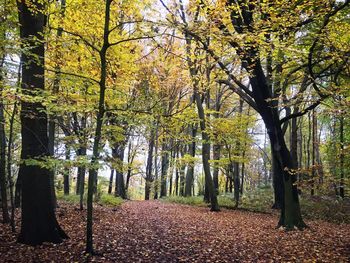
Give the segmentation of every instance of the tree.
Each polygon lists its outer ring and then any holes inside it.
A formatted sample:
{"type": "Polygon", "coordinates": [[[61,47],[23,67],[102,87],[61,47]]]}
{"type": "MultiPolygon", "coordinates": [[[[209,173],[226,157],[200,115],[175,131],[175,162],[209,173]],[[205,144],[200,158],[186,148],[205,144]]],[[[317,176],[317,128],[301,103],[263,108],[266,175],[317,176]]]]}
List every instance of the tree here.
{"type": "Polygon", "coordinates": [[[21,127],[22,143],[21,158],[22,162],[20,166],[19,175],[22,181],[22,206],[21,229],[18,240],[21,243],[32,245],[37,245],[46,242],[60,243],[64,239],[68,237],[58,224],[53,206],[52,185],[50,182],[50,170],[40,165],[41,159],[49,156],[48,147],[47,124],[47,116],[44,107],[41,102],[35,102],[34,100],[44,89],[45,84],[44,79],[44,61],[45,51],[43,35],[45,24],[44,5],[37,1],[33,1],[29,7],[26,1],[17,2],[19,15],[20,29],[20,35],[23,49],[26,48],[22,53],[22,81],[21,86],[25,99],[22,100],[21,107],[21,127]]]}

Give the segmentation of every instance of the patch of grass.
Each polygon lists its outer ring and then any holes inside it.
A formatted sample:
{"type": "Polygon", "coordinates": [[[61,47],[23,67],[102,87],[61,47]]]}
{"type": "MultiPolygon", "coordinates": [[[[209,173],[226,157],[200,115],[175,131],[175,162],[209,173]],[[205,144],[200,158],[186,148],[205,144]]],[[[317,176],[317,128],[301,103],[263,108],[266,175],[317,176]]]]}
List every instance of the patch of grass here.
{"type": "MultiPolygon", "coordinates": [[[[114,195],[102,194],[96,203],[107,206],[117,206],[121,205],[124,201],[122,198],[113,196],[114,195]]],[[[77,204],[80,202],[80,198],[79,195],[72,194],[66,195],[63,194],[63,192],[57,192],[57,199],[60,200],[73,204],[77,204]]],[[[86,203],[86,193],[84,196],[84,206],[86,203]]]]}
{"type": "MultiPolygon", "coordinates": [[[[73,204],[79,203],[80,199],[80,196],[78,195],[73,194],[65,195],[64,196],[63,192],[57,192],[56,196],[58,200],[60,200],[73,204]]],[[[86,201],[84,197],[84,202],[86,201]]]]}
{"type": "MultiPolygon", "coordinates": [[[[312,197],[303,195],[300,197],[301,211],[304,218],[313,220],[317,219],[333,223],[350,223],[350,199],[345,200],[328,197],[312,197]]],[[[278,210],[272,210],[271,208],[273,204],[273,189],[266,187],[262,187],[252,191],[246,191],[242,197],[241,197],[238,209],[262,213],[279,213],[278,210]]],[[[203,207],[208,205],[203,200],[203,196],[186,197],[173,196],[162,199],[164,201],[176,203],[203,207]]],[[[223,208],[234,209],[235,205],[233,194],[229,193],[227,194],[219,195],[218,198],[219,206],[223,208]]]]}
{"type": "Polygon", "coordinates": [[[171,197],[167,197],[160,199],[167,202],[183,204],[187,205],[198,206],[204,206],[208,205],[203,201],[203,196],[181,197],[183,196],[169,196],[171,197]]]}
{"type": "Polygon", "coordinates": [[[102,194],[98,202],[99,204],[109,206],[119,206],[125,201],[122,198],[113,196],[114,195],[102,194]]]}

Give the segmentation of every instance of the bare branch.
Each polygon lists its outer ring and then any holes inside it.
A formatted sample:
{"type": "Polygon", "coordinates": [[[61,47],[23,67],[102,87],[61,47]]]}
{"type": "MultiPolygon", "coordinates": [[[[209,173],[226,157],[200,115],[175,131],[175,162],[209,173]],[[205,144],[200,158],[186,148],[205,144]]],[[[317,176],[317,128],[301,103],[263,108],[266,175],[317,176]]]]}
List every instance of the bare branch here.
{"type": "Polygon", "coordinates": [[[229,81],[227,80],[218,80],[217,82],[221,84],[225,84],[226,85],[233,91],[237,94],[245,101],[255,110],[258,112],[259,112],[258,108],[256,104],[252,98],[241,90],[242,89],[238,88],[229,81]]]}
{"type": "MultiPolygon", "coordinates": [[[[60,28],[61,31],[62,29],[62,32],[66,33],[73,36],[77,37],[84,42],[84,43],[95,51],[98,52],[100,52],[100,50],[94,45],[84,37],[81,35],[77,33],[65,30],[65,29],[60,28]]],[[[58,30],[58,28],[50,27],[50,29],[58,30]]]]}
{"type": "Polygon", "coordinates": [[[52,73],[67,75],[76,77],[87,80],[94,83],[98,84],[101,82],[93,78],[78,74],[69,72],[59,71],[46,68],[45,70],[49,71],[50,72],[54,72],[52,73]]]}

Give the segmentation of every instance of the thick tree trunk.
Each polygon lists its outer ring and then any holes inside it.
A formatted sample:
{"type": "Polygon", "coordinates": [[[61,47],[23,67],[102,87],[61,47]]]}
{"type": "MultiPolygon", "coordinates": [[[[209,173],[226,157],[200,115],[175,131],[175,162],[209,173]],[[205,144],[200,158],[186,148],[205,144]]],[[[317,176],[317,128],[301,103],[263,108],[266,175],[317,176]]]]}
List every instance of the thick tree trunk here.
{"type": "Polygon", "coordinates": [[[125,146],[123,145],[118,145],[118,146],[114,148],[112,153],[114,158],[117,158],[118,160],[118,165],[119,167],[115,169],[116,176],[115,189],[115,196],[118,196],[122,198],[122,199],[126,199],[127,198],[126,195],[123,170],[123,165],[125,146]]]}
{"type": "Polygon", "coordinates": [[[254,60],[254,69],[250,78],[254,96],[254,99],[257,105],[258,109],[267,129],[270,140],[271,146],[277,167],[280,172],[281,173],[277,176],[283,180],[284,197],[282,201],[281,214],[279,222],[279,226],[283,226],[288,229],[292,229],[295,227],[302,228],[306,226],[302,219],[301,214],[297,187],[295,183],[296,179],[295,175],[292,174],[290,170],[295,168],[289,151],[287,148],[281,127],[277,108],[273,107],[269,104],[268,99],[272,96],[267,85],[265,77],[259,60],[254,60]]]}
{"type": "Polygon", "coordinates": [[[22,199],[21,201],[22,193],[22,179],[20,174],[18,174],[15,185],[15,197],[14,202],[15,208],[19,208],[21,205],[22,199]]]}
{"type": "Polygon", "coordinates": [[[272,206],[273,209],[281,209],[284,196],[283,189],[284,189],[283,182],[283,178],[280,176],[283,172],[278,164],[278,161],[272,148],[271,150],[272,170],[273,185],[274,191],[274,203],[272,206]]]}
{"type": "MultiPolygon", "coordinates": [[[[19,173],[22,185],[22,206],[21,229],[18,239],[18,242],[30,245],[37,245],[46,242],[60,243],[67,236],[57,222],[53,205],[52,186],[50,183],[50,171],[37,165],[27,165],[25,160],[34,159],[41,160],[39,159],[49,155],[48,148],[47,121],[47,117],[44,106],[38,102],[34,102],[22,101],[21,114],[21,133],[22,139],[21,160],[23,161],[20,166],[19,173]]],[[[24,1],[21,2],[17,2],[18,6],[20,27],[20,35],[24,46],[31,47],[31,54],[25,53],[22,54],[22,82],[21,89],[29,96],[33,96],[33,88],[41,90],[44,90],[44,48],[43,36],[45,20],[43,13],[44,7],[36,1],[31,2],[39,10],[33,14],[24,1]]]]}

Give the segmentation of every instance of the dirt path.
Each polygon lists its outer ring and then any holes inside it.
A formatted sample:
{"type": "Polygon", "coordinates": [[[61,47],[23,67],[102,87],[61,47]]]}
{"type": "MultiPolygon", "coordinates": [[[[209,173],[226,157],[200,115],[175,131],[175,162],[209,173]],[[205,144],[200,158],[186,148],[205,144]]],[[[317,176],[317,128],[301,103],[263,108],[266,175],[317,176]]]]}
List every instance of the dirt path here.
{"type": "Polygon", "coordinates": [[[62,205],[57,212],[59,220],[69,235],[71,239],[59,245],[46,244],[36,248],[32,248],[14,243],[16,238],[6,229],[0,230],[0,262],[140,262],[287,262],[347,262],[350,255],[350,230],[349,225],[335,225],[318,221],[307,222],[312,228],[304,231],[298,231],[286,232],[274,229],[277,220],[276,216],[246,212],[225,210],[219,213],[210,212],[207,208],[200,208],[154,201],[132,201],[124,203],[121,208],[114,209],[96,206],[94,218],[95,246],[100,255],[88,259],[84,254],[84,237],[85,225],[82,223],[85,217],[85,212],[78,211],[74,206],[62,205]]]}

